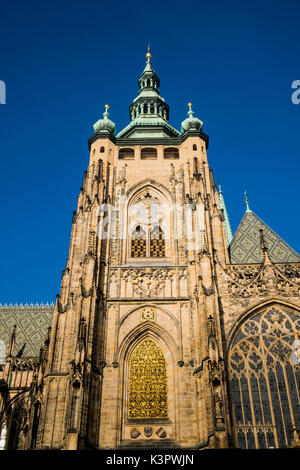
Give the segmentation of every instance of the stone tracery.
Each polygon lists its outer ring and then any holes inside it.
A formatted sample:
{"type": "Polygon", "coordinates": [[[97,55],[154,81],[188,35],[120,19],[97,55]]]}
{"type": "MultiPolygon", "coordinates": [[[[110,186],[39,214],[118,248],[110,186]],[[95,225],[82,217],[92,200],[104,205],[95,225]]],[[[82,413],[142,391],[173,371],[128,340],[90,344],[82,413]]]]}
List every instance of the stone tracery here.
{"type": "Polygon", "coordinates": [[[299,393],[300,373],[299,361],[293,360],[295,352],[295,342],[300,334],[300,318],[296,314],[277,307],[270,308],[250,318],[243,323],[235,337],[229,354],[230,374],[238,447],[247,448],[285,447],[290,444],[293,436],[293,426],[299,427],[300,423],[299,407],[300,403],[299,393]]]}

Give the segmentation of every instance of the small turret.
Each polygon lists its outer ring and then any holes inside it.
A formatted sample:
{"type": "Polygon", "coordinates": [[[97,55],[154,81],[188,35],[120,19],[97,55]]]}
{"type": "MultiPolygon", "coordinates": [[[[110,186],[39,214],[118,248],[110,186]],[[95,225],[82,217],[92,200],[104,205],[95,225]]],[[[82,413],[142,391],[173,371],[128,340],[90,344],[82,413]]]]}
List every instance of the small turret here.
{"type": "Polygon", "coordinates": [[[181,127],[181,131],[182,133],[186,132],[190,130],[198,130],[198,131],[202,129],[203,123],[199,118],[194,117],[194,113],[192,110],[192,103],[188,103],[189,110],[187,114],[188,114],[189,117],[182,122],[181,127]]]}
{"type": "Polygon", "coordinates": [[[116,128],[115,123],[109,119],[108,118],[109,114],[108,112],[109,106],[107,103],[105,106],[105,111],[103,114],[103,119],[98,120],[93,126],[94,130],[94,134],[106,133],[107,134],[115,134],[116,128]]]}

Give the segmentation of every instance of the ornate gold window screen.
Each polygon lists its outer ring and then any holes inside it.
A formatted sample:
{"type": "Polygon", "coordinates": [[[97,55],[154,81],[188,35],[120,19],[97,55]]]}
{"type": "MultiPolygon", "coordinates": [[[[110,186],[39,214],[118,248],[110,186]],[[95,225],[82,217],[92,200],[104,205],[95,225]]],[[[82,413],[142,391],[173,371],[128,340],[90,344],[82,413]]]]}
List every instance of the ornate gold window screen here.
{"type": "Polygon", "coordinates": [[[128,418],[131,419],[167,418],[168,414],[167,409],[167,380],[166,363],[164,355],[161,349],[155,342],[150,339],[144,339],[134,350],[130,358],[129,369],[129,395],[128,418]]]}
{"type": "Polygon", "coordinates": [[[146,233],[144,229],[139,225],[134,229],[134,230],[132,234],[131,243],[131,256],[134,257],[146,257],[146,233]]]}
{"type": "Polygon", "coordinates": [[[300,401],[299,397],[300,383],[300,367],[295,347],[300,335],[300,318],[296,315],[273,307],[247,320],[241,327],[232,345],[229,356],[230,375],[237,444],[242,448],[256,448],[287,447],[293,439],[293,431],[295,427],[300,431],[300,401]]]}
{"type": "Polygon", "coordinates": [[[160,226],[156,226],[151,230],[150,235],[150,256],[153,257],[164,257],[165,255],[165,241],[164,237],[163,232],[160,226]]]}
{"type": "Polygon", "coordinates": [[[146,231],[142,226],[137,225],[132,233],[131,242],[131,257],[137,258],[138,257],[165,257],[165,239],[163,231],[159,225],[155,226],[151,229],[150,228],[146,231]]]}

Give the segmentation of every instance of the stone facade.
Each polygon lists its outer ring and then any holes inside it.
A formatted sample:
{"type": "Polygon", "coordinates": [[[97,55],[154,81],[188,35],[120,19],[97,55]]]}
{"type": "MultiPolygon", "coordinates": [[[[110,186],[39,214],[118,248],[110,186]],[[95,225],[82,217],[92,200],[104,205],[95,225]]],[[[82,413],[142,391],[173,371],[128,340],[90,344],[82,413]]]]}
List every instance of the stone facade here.
{"type": "MultiPolygon", "coordinates": [[[[224,213],[207,159],[208,137],[203,133],[201,121],[193,117],[192,108],[180,134],[167,124],[163,109],[159,111],[160,99],[151,104],[150,93],[158,93],[159,77],[153,72],[149,58],[141,79],[140,106],[131,107],[131,125],[115,137],[113,124],[106,116],[95,124],[95,135],[89,140],[90,160],[79,195],[77,210],[73,216],[69,255],[54,309],[51,329],[27,379],[28,370],[20,372],[10,351],[7,363],[0,374],[2,390],[2,424],[7,430],[6,448],[42,448],[57,449],[173,447],[178,448],[274,447],[295,445],[299,425],[299,390],[287,390],[280,403],[289,408],[290,420],[280,426],[277,402],[272,404],[272,391],[267,378],[265,390],[260,384],[251,390],[253,378],[251,372],[241,372],[246,363],[252,363],[266,375],[269,365],[263,357],[260,362],[245,355],[243,362],[236,362],[232,351],[242,351],[240,343],[242,327],[249,319],[272,312],[269,322],[269,336],[273,341],[275,329],[290,348],[283,358],[278,340],[275,353],[290,366],[288,373],[299,379],[299,362],[290,360],[299,329],[300,296],[300,263],[272,263],[263,233],[258,234],[258,247],[263,261],[259,264],[231,264],[226,238],[224,213]],[[139,202],[145,210],[153,204],[159,208],[158,221],[161,241],[153,241],[147,220],[137,226],[136,215],[131,209],[139,202]],[[240,399],[236,394],[236,380],[248,380],[248,398],[243,395],[245,388],[240,387],[240,399]],[[268,411],[258,411],[267,388],[270,400],[268,411]],[[17,393],[13,393],[8,380],[16,381],[16,374],[23,375],[17,393]],[[242,408],[244,422],[238,415],[242,408]]],[[[251,347],[256,325],[253,334],[243,340],[251,347]]],[[[259,346],[255,344],[256,354],[259,358],[259,346]]]]}

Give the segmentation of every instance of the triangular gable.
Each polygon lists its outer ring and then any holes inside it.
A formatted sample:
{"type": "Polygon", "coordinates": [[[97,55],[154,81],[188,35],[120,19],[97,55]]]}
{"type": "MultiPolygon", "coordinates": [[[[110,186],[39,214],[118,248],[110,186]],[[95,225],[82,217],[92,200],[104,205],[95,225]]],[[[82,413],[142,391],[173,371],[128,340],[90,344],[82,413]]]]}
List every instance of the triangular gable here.
{"type": "Polygon", "coordinates": [[[271,229],[257,216],[251,211],[245,213],[241,222],[230,244],[229,249],[231,264],[242,264],[261,263],[262,259],[260,245],[260,237],[259,230],[263,229],[264,238],[268,249],[271,261],[275,263],[292,262],[300,262],[300,256],[271,229]]]}
{"type": "Polygon", "coordinates": [[[0,341],[4,341],[6,348],[6,354],[8,351],[10,340],[14,325],[17,326],[14,352],[14,356],[24,348],[22,356],[25,357],[39,357],[40,349],[43,346],[47,332],[47,328],[52,325],[52,318],[54,306],[30,306],[14,306],[0,307],[0,341]],[[24,347],[25,342],[26,346],[24,347]]]}

